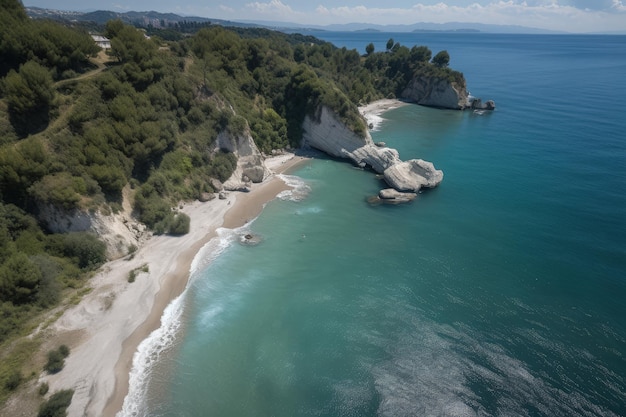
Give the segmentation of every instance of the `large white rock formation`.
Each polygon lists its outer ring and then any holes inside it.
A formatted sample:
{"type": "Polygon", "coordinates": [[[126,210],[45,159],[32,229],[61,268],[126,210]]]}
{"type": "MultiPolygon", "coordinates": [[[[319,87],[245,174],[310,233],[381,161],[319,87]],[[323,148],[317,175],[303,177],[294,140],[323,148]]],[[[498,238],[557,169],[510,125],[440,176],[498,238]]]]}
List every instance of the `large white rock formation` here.
{"type": "Polygon", "coordinates": [[[408,161],[395,164],[384,171],[384,177],[386,182],[398,191],[415,192],[423,187],[430,188],[437,186],[443,180],[443,171],[435,169],[433,163],[419,159],[414,159],[408,161]]]}
{"type": "Polygon", "coordinates": [[[421,105],[444,108],[455,109],[465,109],[471,106],[468,100],[469,94],[465,86],[453,83],[445,79],[430,77],[417,77],[410,81],[406,88],[402,92],[401,97],[407,100],[421,105]]]}
{"type": "Polygon", "coordinates": [[[402,162],[397,151],[391,148],[375,146],[368,131],[361,135],[350,130],[328,107],[321,107],[318,117],[306,116],[303,125],[303,146],[309,146],[315,148],[335,157],[346,158],[363,167],[369,167],[379,174],[383,174],[386,181],[398,191],[417,191],[423,187],[436,187],[444,177],[442,171],[435,169],[432,163],[421,160],[413,160],[402,162]]]}

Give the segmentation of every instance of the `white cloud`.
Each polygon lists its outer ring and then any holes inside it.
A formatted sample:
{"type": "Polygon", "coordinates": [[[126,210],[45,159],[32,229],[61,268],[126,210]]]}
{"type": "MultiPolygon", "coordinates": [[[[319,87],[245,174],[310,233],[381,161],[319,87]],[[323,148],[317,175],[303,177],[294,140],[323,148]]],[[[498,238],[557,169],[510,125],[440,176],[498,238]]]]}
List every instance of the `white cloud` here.
{"type": "Polygon", "coordinates": [[[280,18],[295,19],[303,17],[303,13],[295,11],[288,5],[279,0],[272,0],[266,3],[260,2],[255,2],[246,4],[245,7],[250,10],[256,13],[272,17],[273,19],[280,18]]]}
{"type": "Polygon", "coordinates": [[[612,3],[612,8],[620,12],[626,12],[626,6],[624,6],[622,1],[620,0],[613,0],[612,3]]]}
{"type": "Polygon", "coordinates": [[[385,7],[370,8],[363,6],[350,7],[346,6],[317,6],[315,20],[321,24],[355,22],[390,24],[409,24],[419,22],[445,23],[455,21],[479,23],[514,25],[577,32],[600,30],[626,30],[626,22],[621,21],[615,11],[626,11],[622,0],[611,0],[613,4],[613,15],[606,11],[582,9],[569,5],[559,4],[558,0],[496,0],[483,4],[476,2],[462,6],[452,5],[442,2],[431,4],[418,3],[409,8],[385,7]]]}
{"type": "Polygon", "coordinates": [[[330,13],[329,9],[322,5],[319,5],[316,9],[316,13],[322,15],[329,15],[330,13]]]}

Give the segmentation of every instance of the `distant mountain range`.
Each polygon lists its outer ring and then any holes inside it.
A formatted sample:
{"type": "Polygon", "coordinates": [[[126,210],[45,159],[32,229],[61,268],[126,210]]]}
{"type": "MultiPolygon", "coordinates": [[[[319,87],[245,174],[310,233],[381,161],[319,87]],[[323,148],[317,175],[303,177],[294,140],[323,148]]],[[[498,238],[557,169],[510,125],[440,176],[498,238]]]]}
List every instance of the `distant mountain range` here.
{"type": "Polygon", "coordinates": [[[110,11],[79,12],[73,11],[63,11],[33,7],[26,7],[27,14],[34,18],[41,18],[88,23],[89,22],[101,25],[112,19],[119,19],[125,22],[145,27],[150,25],[157,28],[167,28],[183,22],[194,22],[198,23],[240,27],[260,27],[273,29],[286,32],[304,32],[329,31],[345,32],[360,31],[387,32],[458,32],[469,33],[473,32],[490,33],[527,34],[546,34],[567,33],[513,25],[497,25],[476,23],[454,22],[440,24],[436,23],[416,23],[408,25],[380,25],[364,23],[354,23],[326,25],[304,25],[295,23],[266,21],[232,21],[194,16],[182,16],[171,13],[162,13],[153,11],[139,12],[134,11],[121,13],[110,11]]]}
{"type": "Polygon", "coordinates": [[[207,23],[225,26],[246,27],[265,27],[262,25],[254,23],[239,22],[201,17],[193,16],[182,16],[171,13],[162,13],[153,11],[141,12],[130,11],[121,13],[117,12],[101,10],[90,12],[63,11],[33,7],[25,7],[27,14],[32,18],[41,18],[65,21],[88,23],[94,23],[98,25],[103,25],[108,21],[114,19],[119,19],[127,23],[139,26],[147,27],[149,25],[159,28],[167,28],[183,22],[207,23]]]}
{"type": "Polygon", "coordinates": [[[335,31],[340,32],[344,31],[349,32],[355,31],[386,32],[398,33],[407,32],[467,32],[525,34],[547,34],[568,33],[514,25],[499,25],[461,22],[437,23],[430,23],[422,22],[406,25],[380,25],[368,23],[358,23],[336,24],[322,26],[310,25],[302,25],[294,23],[263,21],[247,21],[243,20],[244,23],[256,24],[277,29],[290,31],[294,30],[309,31],[335,31]]]}

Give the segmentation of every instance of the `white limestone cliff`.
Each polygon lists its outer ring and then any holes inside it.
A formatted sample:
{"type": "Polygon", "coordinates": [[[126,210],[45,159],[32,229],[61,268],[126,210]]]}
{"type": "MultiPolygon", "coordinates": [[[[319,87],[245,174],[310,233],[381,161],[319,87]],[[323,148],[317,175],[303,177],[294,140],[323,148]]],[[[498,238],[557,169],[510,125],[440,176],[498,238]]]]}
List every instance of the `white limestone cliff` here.
{"type": "Polygon", "coordinates": [[[358,134],[349,129],[328,107],[321,107],[318,117],[306,116],[303,125],[303,146],[309,146],[315,148],[335,157],[349,159],[359,166],[368,167],[378,173],[383,174],[386,181],[397,190],[402,192],[410,191],[416,192],[423,187],[436,187],[444,177],[442,171],[436,169],[432,163],[420,159],[402,162],[396,149],[375,146],[369,133],[358,134]]]}
{"type": "Polygon", "coordinates": [[[465,86],[450,82],[446,79],[430,77],[417,77],[411,80],[401,95],[402,98],[420,105],[452,109],[465,109],[471,106],[468,100],[469,94],[465,86]]]}
{"type": "Polygon", "coordinates": [[[385,181],[396,190],[404,192],[417,192],[423,187],[432,188],[438,185],[443,179],[443,171],[435,169],[433,163],[419,159],[414,159],[405,162],[401,162],[392,166],[385,170],[384,175],[385,181]]]}
{"type": "Polygon", "coordinates": [[[69,211],[60,209],[51,205],[43,205],[39,207],[39,219],[49,231],[56,233],[81,232],[90,232],[96,234],[106,245],[106,257],[111,260],[125,256],[131,252],[133,247],[138,248],[150,235],[143,224],[134,219],[129,199],[130,187],[126,186],[123,190],[122,210],[117,213],[106,213],[101,210],[93,211],[75,209],[69,211]]]}
{"type": "Polygon", "coordinates": [[[249,186],[248,182],[257,183],[261,182],[271,173],[264,163],[264,159],[256,145],[251,135],[249,128],[246,126],[244,132],[239,134],[232,134],[227,129],[218,134],[216,142],[216,150],[221,149],[234,153],[237,157],[237,167],[231,176],[223,185],[226,190],[245,190],[249,186]]]}

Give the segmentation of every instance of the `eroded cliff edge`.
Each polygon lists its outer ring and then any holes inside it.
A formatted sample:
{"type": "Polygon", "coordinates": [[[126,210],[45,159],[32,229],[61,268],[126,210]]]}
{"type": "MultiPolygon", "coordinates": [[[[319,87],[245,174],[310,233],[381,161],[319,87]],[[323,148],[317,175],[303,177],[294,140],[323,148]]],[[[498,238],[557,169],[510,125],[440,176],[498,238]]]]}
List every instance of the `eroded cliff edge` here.
{"type": "Polygon", "coordinates": [[[303,147],[312,147],[335,157],[348,159],[360,167],[366,167],[382,175],[389,186],[402,193],[406,192],[415,193],[424,187],[429,188],[436,187],[443,179],[443,172],[436,169],[432,163],[418,159],[414,159],[407,161],[401,161],[397,150],[385,146],[381,147],[374,144],[370,134],[366,130],[362,135],[349,129],[332,110],[325,106],[318,108],[317,114],[306,116],[303,125],[303,147]]]}
{"type": "Polygon", "coordinates": [[[461,77],[457,79],[423,76],[415,76],[408,84],[399,97],[406,101],[426,106],[440,108],[461,110],[468,109],[491,110],[495,110],[495,103],[492,99],[484,102],[479,98],[471,96],[467,89],[465,79],[461,77]]]}

